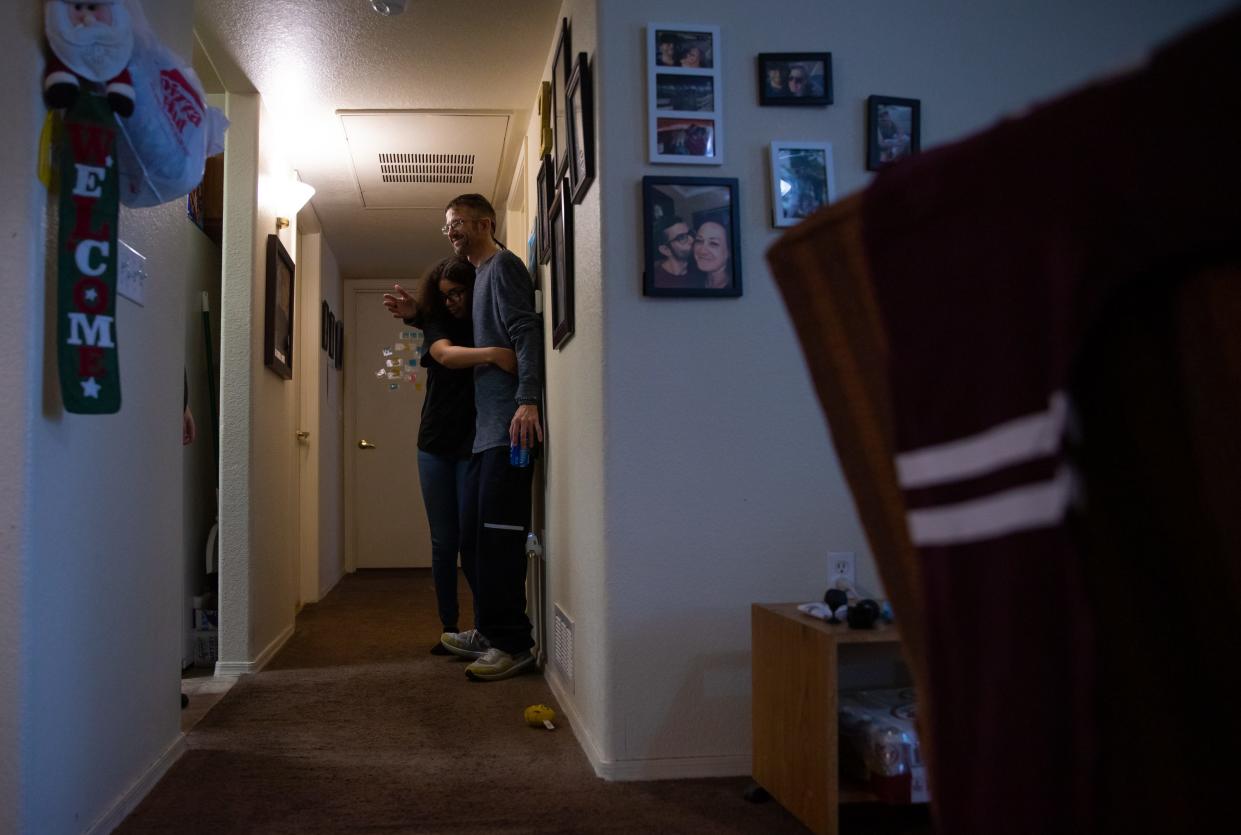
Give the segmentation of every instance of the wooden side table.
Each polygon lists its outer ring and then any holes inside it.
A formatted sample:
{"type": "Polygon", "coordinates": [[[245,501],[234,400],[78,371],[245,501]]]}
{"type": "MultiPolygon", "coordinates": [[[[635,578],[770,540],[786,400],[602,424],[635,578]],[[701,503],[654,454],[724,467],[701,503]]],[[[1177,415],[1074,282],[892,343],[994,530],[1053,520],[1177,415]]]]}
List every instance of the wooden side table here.
{"type": "Polygon", "coordinates": [[[871,630],[853,630],[843,624],[833,625],[799,612],[795,603],[779,604],[752,604],[752,683],[753,777],[758,784],[818,835],[839,835],[838,803],[876,800],[875,796],[861,787],[840,786],[838,738],[838,644],[897,643],[900,639],[896,626],[887,623],[871,630]]]}

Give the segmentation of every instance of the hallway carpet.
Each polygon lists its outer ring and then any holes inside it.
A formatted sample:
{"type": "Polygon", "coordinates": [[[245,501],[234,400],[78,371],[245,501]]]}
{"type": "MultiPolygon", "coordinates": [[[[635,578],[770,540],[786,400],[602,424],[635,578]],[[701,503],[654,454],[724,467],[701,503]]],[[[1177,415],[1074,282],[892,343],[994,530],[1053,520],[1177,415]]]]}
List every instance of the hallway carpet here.
{"type": "MultiPolygon", "coordinates": [[[[428,654],[439,631],[429,570],[375,570],[347,576],[321,603],[306,607],[297,618],[296,633],[263,672],[243,677],[186,737],[188,750],[116,832],[125,833],[681,833],[804,833],[808,831],[775,802],[755,805],[742,800],[745,778],[613,783],[597,779],[561,713],[553,732],[525,726],[522,709],[537,702],[557,706],[541,674],[531,674],[492,684],[467,681],[462,660],[428,654]]],[[[855,832],[903,831],[862,825],[855,832]]]]}

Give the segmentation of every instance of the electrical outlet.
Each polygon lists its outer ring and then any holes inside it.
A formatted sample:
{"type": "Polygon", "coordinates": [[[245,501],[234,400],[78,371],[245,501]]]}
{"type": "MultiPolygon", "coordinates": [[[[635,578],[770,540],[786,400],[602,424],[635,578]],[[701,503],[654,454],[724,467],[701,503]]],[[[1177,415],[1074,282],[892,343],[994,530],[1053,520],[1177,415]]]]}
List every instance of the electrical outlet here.
{"type": "Polygon", "coordinates": [[[856,583],[855,568],[855,554],[851,552],[838,551],[829,553],[829,574],[828,578],[829,586],[834,586],[838,578],[843,578],[851,585],[856,583]]]}

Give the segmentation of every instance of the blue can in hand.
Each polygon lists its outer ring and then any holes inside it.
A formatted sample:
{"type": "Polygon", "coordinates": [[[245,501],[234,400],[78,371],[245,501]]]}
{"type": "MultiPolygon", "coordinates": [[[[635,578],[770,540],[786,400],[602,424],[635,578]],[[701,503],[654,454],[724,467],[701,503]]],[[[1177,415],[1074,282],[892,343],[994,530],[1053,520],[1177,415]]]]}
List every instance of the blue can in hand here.
{"type": "Polygon", "coordinates": [[[510,465],[514,467],[523,468],[530,466],[530,449],[517,443],[510,443],[510,465]]]}

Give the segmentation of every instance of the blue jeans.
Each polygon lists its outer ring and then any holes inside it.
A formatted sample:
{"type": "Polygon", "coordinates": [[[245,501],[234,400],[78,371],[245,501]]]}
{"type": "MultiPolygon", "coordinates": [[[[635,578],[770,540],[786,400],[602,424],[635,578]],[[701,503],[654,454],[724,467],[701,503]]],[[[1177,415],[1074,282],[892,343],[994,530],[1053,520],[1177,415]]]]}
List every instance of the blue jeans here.
{"type": "MultiPolygon", "coordinates": [[[[418,466],[421,488],[431,534],[432,556],[432,571],[440,620],[445,629],[456,631],[458,627],[457,571],[458,553],[462,545],[461,529],[462,511],[464,505],[466,476],[469,460],[443,456],[418,450],[418,466]]],[[[462,565],[467,566],[466,579],[473,593],[475,586],[472,570],[474,561],[463,556],[462,565]]]]}

